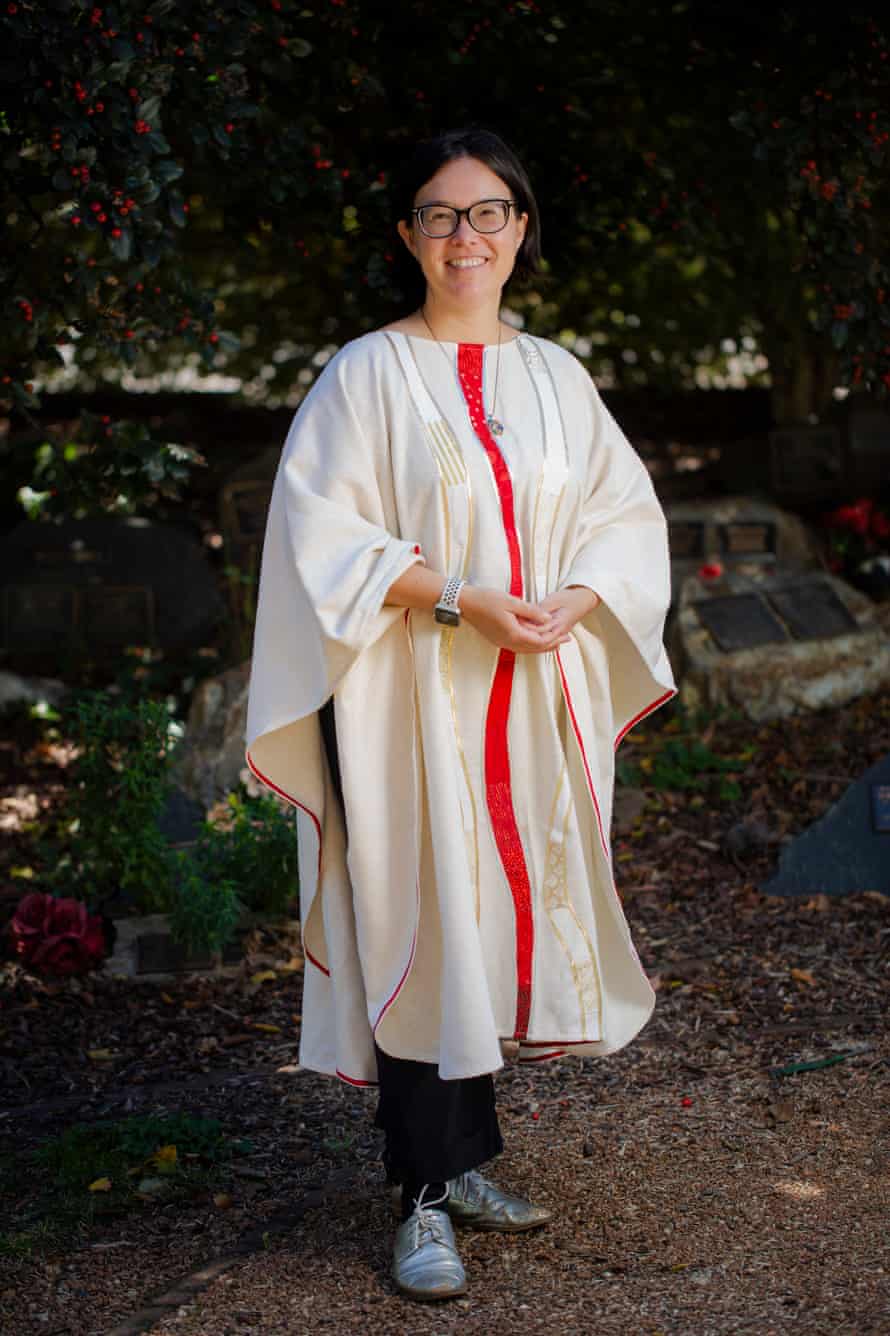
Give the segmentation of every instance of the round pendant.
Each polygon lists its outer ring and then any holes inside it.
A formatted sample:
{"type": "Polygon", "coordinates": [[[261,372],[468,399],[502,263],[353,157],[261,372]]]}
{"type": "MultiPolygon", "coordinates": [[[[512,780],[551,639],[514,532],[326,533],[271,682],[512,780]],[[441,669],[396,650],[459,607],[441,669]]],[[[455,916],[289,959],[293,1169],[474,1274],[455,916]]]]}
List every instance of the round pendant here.
{"type": "Polygon", "coordinates": [[[504,431],[504,426],[499,420],[492,416],[487,417],[487,424],[493,435],[500,436],[504,431]]]}

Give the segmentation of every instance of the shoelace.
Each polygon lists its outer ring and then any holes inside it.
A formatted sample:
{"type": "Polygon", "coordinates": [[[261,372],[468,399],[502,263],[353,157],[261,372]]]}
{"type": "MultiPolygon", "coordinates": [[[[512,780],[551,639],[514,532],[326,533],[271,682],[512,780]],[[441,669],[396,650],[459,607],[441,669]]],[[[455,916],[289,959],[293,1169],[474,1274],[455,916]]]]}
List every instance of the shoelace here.
{"type": "Polygon", "coordinates": [[[446,1202],[449,1194],[447,1190],[442,1196],[431,1201],[425,1201],[425,1194],[429,1185],[424,1185],[419,1194],[413,1201],[414,1210],[410,1219],[415,1222],[414,1237],[414,1249],[420,1248],[424,1234],[434,1241],[447,1244],[448,1240],[443,1234],[441,1222],[432,1212],[434,1207],[439,1206],[446,1202]]]}

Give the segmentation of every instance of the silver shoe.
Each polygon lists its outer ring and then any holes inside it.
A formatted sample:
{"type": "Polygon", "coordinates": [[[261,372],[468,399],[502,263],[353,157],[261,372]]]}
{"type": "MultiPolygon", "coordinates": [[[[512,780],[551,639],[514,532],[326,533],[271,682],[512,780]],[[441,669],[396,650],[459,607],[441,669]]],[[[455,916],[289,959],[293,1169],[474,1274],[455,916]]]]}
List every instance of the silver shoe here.
{"type": "Polygon", "coordinates": [[[445,1196],[428,1203],[424,1200],[425,1187],[414,1201],[414,1211],[398,1228],[395,1239],[392,1274],[399,1291],[417,1300],[442,1300],[463,1295],[467,1292],[466,1275],[457,1251],[450,1217],[445,1209],[434,1209],[447,1202],[445,1196]]]}
{"type": "Polygon", "coordinates": [[[551,1220],[553,1214],[545,1208],[503,1191],[474,1169],[448,1181],[448,1197],[446,1208],[451,1218],[455,1223],[481,1230],[508,1232],[522,1232],[540,1227],[551,1220]]]}

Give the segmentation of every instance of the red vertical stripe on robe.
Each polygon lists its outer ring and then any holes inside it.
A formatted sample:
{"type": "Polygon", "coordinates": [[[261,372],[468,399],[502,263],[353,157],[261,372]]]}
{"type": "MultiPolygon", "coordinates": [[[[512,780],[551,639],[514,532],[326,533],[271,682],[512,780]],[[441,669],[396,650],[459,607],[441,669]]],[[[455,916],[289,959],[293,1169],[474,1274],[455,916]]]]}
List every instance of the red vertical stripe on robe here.
{"type": "MultiPolygon", "coordinates": [[[[512,895],[515,914],[517,993],[514,1039],[522,1039],[527,1035],[531,1005],[534,934],[530,879],[513,807],[508,740],[509,712],[516,655],[503,648],[498,657],[487,713],[484,746],[486,799],[496,843],[512,895]]],[[[458,374],[472,424],[489,460],[498,493],[510,560],[510,594],[523,598],[521,556],[516,528],[512,482],[505,461],[487,424],[483,400],[483,344],[460,343],[458,347],[458,374]]]]}

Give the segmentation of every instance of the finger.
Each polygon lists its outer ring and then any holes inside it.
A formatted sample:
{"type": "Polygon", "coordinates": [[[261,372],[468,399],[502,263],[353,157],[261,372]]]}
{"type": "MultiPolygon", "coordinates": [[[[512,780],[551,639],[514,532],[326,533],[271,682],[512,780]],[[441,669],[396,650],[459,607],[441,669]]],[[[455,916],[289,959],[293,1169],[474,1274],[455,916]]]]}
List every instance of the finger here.
{"type": "Polygon", "coordinates": [[[537,605],[516,599],[510,610],[517,616],[529,621],[543,625],[549,621],[551,613],[537,605]]]}

